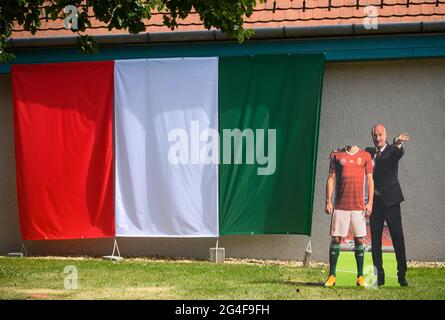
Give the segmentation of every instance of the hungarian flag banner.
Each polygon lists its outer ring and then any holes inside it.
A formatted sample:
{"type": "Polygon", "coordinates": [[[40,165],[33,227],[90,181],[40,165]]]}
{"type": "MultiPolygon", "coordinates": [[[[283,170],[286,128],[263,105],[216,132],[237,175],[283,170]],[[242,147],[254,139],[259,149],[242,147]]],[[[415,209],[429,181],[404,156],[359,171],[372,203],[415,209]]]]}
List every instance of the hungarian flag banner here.
{"type": "Polygon", "coordinates": [[[150,236],[154,237],[183,236],[214,237],[218,234],[217,174],[218,166],[214,163],[203,164],[200,160],[200,152],[207,142],[200,139],[208,129],[217,129],[218,111],[218,60],[214,58],[175,58],[171,59],[128,60],[116,61],[115,69],[116,151],[116,236],[150,236]]]}
{"type": "Polygon", "coordinates": [[[310,234],[311,226],[324,55],[295,55],[118,60],[114,62],[92,63],[75,63],[13,67],[17,156],[17,172],[22,234],[25,239],[55,239],[103,236],[134,237],[214,237],[233,234],[310,234]],[[112,171],[111,130],[113,99],[115,136],[114,182],[112,171]],[[75,79],[79,79],[75,85],[67,85],[63,79],[75,79]]]}
{"type": "Polygon", "coordinates": [[[236,141],[223,148],[219,179],[219,208],[220,234],[311,234],[313,194],[314,190],[317,145],[322,83],[324,68],[324,55],[281,55],[279,56],[265,56],[220,58],[219,93],[219,128],[222,137],[227,132],[235,132],[239,130],[245,134],[238,162],[233,158],[239,145],[236,141]],[[253,146],[249,150],[247,145],[253,146]]]}
{"type": "Polygon", "coordinates": [[[26,240],[113,237],[115,233],[114,222],[112,135],[113,93],[113,61],[109,62],[65,63],[30,65],[13,65],[12,70],[13,98],[14,102],[15,142],[18,200],[22,238],[26,240]]]}

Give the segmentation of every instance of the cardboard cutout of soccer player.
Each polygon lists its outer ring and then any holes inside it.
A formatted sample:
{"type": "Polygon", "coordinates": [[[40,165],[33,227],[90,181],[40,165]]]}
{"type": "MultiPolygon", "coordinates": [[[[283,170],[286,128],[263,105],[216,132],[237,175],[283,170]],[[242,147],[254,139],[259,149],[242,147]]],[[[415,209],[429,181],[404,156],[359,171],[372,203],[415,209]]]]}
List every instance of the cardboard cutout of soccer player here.
{"type": "Polygon", "coordinates": [[[326,205],[325,210],[327,214],[331,215],[331,227],[330,234],[332,238],[329,251],[329,276],[324,285],[330,287],[336,285],[336,267],[340,251],[340,245],[343,239],[348,236],[350,226],[354,235],[355,251],[355,256],[357,267],[357,277],[356,284],[359,286],[365,286],[365,280],[363,274],[364,258],[365,246],[363,242],[367,234],[366,217],[370,216],[372,212],[374,188],[372,159],[369,153],[356,146],[347,146],[343,149],[331,152],[330,159],[329,176],[327,180],[326,191],[326,205]],[[365,182],[365,176],[366,178],[368,197],[367,195],[368,203],[364,202],[365,182]],[[335,205],[331,201],[335,186],[335,205]]]}

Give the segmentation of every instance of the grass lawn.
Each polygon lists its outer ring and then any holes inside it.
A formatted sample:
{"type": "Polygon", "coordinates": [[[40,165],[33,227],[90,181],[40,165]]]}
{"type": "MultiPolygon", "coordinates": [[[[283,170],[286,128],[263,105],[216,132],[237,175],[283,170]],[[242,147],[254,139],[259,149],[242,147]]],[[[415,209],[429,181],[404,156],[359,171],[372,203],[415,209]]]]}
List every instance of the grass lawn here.
{"type": "Polygon", "coordinates": [[[293,299],[445,299],[445,267],[428,268],[422,267],[409,268],[408,277],[410,286],[406,288],[396,287],[386,287],[375,289],[347,287],[324,288],[319,285],[327,276],[328,268],[324,265],[317,265],[310,268],[303,268],[291,263],[274,264],[269,263],[229,261],[223,264],[216,264],[204,261],[136,259],[128,259],[120,263],[90,258],[20,258],[0,257],[0,299],[293,299]],[[75,266],[78,274],[78,289],[64,290],[64,279],[69,275],[63,272],[66,266],[75,266]]]}
{"type": "MultiPolygon", "coordinates": [[[[357,267],[354,252],[341,252],[338,260],[336,273],[337,275],[337,286],[356,286],[357,267]]],[[[385,271],[385,286],[388,287],[392,286],[395,287],[399,287],[397,276],[397,263],[394,253],[383,253],[383,263],[385,271]]],[[[364,274],[367,284],[371,285],[371,284],[378,280],[374,274],[374,270],[372,260],[372,256],[370,252],[365,252],[364,270],[364,274]]]]}

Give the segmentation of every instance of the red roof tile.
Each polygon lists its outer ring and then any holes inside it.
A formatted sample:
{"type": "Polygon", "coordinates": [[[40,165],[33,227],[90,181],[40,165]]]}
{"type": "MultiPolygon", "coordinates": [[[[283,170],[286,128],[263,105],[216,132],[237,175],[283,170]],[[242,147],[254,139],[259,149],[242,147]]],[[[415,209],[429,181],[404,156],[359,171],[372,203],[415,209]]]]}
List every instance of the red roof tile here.
{"type": "MultiPolygon", "coordinates": [[[[257,5],[251,17],[245,19],[245,28],[287,27],[351,24],[362,24],[366,15],[364,10],[367,5],[374,5],[378,13],[378,23],[383,23],[429,21],[445,21],[445,0],[384,0],[382,5],[382,0],[327,0],[282,0],[278,1],[269,0],[257,5]]],[[[46,22],[42,19],[42,25],[36,36],[41,37],[75,35],[69,30],[64,29],[62,20],[46,22]]],[[[194,13],[185,19],[180,21],[180,26],[176,31],[204,30],[198,14],[194,13]]],[[[152,18],[146,22],[147,27],[146,32],[172,32],[162,22],[162,15],[154,14],[152,18]]],[[[126,34],[127,30],[115,30],[111,32],[101,23],[94,20],[92,29],[87,30],[87,34],[91,35],[106,34],[126,34]]],[[[33,36],[28,32],[22,30],[20,26],[15,26],[14,38],[28,37],[33,36]]]]}

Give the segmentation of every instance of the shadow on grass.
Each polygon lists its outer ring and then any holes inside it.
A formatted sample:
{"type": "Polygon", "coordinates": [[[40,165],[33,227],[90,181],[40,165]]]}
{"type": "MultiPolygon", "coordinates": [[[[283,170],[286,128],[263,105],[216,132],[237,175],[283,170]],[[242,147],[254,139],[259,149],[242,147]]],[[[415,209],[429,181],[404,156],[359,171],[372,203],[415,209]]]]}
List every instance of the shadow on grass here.
{"type": "Polygon", "coordinates": [[[254,282],[257,283],[267,284],[265,283],[271,284],[275,284],[293,286],[297,286],[316,287],[324,287],[324,282],[304,282],[300,281],[284,280],[271,280],[267,281],[258,281],[254,282]]]}
{"type": "Polygon", "coordinates": [[[307,282],[289,281],[283,281],[282,283],[287,285],[298,286],[315,287],[324,287],[324,282],[307,282]]]}

